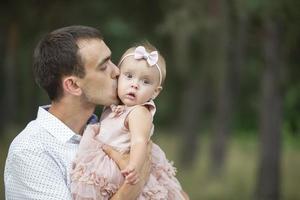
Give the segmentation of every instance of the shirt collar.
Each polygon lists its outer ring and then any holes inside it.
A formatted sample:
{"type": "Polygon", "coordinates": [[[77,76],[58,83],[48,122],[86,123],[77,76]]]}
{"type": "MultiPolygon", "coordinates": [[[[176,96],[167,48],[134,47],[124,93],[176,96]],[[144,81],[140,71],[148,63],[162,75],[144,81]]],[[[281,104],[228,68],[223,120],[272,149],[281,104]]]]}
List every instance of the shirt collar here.
{"type": "MultiPolygon", "coordinates": [[[[47,111],[50,107],[50,105],[45,105],[47,106],[40,106],[38,110],[37,119],[37,120],[41,126],[45,129],[53,136],[63,143],[67,143],[68,141],[72,141],[79,142],[81,138],[81,136],[72,131],[72,130],[56,117],[47,111]]],[[[87,124],[94,123],[98,121],[98,117],[94,114],[88,119],[87,124]]]]}

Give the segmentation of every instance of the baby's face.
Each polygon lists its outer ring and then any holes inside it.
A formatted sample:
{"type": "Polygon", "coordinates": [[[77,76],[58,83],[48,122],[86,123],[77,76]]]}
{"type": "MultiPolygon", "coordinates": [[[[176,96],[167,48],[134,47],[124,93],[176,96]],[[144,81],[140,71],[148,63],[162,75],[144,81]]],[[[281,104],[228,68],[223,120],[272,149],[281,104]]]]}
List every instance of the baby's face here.
{"type": "Polygon", "coordinates": [[[142,104],[153,98],[157,96],[161,89],[159,85],[159,73],[158,69],[154,66],[150,67],[145,60],[137,60],[132,57],[129,57],[124,60],[120,66],[120,74],[118,82],[118,95],[120,99],[125,105],[130,106],[142,104]]]}

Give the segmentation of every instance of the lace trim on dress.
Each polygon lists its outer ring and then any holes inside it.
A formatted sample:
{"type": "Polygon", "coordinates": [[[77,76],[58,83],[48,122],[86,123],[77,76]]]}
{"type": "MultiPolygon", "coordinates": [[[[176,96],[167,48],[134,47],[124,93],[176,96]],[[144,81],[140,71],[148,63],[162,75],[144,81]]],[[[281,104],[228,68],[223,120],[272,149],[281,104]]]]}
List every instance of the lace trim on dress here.
{"type": "MultiPolygon", "coordinates": [[[[98,176],[95,172],[87,173],[86,166],[84,165],[80,165],[75,168],[71,175],[71,178],[72,182],[81,182],[88,185],[93,185],[97,188],[98,188],[97,192],[99,192],[102,196],[106,197],[105,196],[109,197],[111,196],[117,191],[118,187],[117,185],[110,183],[107,180],[107,178],[98,176]]],[[[81,196],[80,192],[75,195],[80,196],[81,196]]]]}

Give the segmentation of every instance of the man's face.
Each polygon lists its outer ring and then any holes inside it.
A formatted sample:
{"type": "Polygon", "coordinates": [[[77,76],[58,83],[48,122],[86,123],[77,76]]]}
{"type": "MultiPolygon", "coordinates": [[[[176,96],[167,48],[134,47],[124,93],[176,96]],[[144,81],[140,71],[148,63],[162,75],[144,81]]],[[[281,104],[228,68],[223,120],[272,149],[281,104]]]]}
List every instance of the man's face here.
{"type": "Polygon", "coordinates": [[[111,58],[111,51],[106,45],[103,40],[95,39],[87,39],[83,40],[79,40],[78,43],[79,49],[79,53],[81,57],[84,64],[85,72],[85,76],[81,79],[79,79],[79,87],[82,89],[84,101],[98,105],[108,105],[117,103],[117,91],[116,93],[117,85],[117,78],[119,74],[119,69],[112,63],[111,58]]]}

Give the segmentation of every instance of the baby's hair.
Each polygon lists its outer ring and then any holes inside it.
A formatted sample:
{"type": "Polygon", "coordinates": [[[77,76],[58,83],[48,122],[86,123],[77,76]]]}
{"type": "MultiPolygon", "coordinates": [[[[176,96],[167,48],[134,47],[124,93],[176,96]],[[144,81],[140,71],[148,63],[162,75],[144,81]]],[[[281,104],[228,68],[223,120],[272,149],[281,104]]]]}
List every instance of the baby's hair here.
{"type": "Polygon", "coordinates": [[[161,85],[162,86],[166,77],[166,62],[164,58],[161,54],[159,50],[148,41],[146,40],[138,43],[136,43],[132,46],[134,47],[129,48],[123,55],[122,54],[121,61],[123,57],[129,53],[133,52],[136,47],[140,46],[144,46],[147,52],[158,51],[158,60],[157,64],[158,64],[161,70],[162,75],[161,80],[162,80],[161,85]]]}

